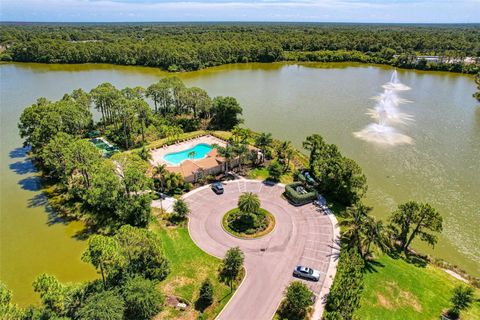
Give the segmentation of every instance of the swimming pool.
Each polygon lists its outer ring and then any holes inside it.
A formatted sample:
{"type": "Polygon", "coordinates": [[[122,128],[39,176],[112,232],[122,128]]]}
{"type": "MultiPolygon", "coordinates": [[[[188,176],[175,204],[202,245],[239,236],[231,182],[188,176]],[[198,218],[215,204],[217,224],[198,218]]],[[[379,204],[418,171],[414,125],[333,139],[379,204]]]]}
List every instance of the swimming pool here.
{"type": "Polygon", "coordinates": [[[184,161],[189,159],[192,160],[196,160],[204,158],[213,148],[212,146],[204,143],[200,143],[191,148],[187,149],[177,152],[166,154],[163,158],[163,160],[173,165],[178,165],[184,161]]]}

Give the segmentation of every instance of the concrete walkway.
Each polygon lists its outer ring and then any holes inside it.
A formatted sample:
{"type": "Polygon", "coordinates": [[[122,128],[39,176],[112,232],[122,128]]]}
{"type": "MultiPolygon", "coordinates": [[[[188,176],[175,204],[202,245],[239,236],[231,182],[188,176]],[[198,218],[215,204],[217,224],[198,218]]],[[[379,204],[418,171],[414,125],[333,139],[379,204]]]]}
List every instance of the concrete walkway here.
{"type": "Polygon", "coordinates": [[[245,255],[246,276],[234,295],[217,318],[222,320],[271,319],[276,311],[282,299],[284,290],[292,280],[299,280],[292,276],[293,268],[299,264],[311,267],[321,272],[320,282],[304,281],[317,296],[317,302],[315,306],[314,319],[320,319],[323,311],[323,299],[332,284],[336,269],[336,260],[338,256],[338,227],[334,215],[321,214],[314,205],[295,207],[280,197],[284,190],[284,185],[268,186],[258,180],[236,180],[224,183],[225,193],[218,196],[207,186],[195,190],[183,196],[191,210],[188,224],[190,235],[195,243],[209,254],[222,258],[229,248],[239,246],[245,255]],[[259,239],[249,240],[238,239],[226,233],[221,226],[221,219],[228,210],[235,208],[239,197],[243,192],[253,192],[259,195],[262,207],[272,213],[276,220],[275,229],[269,234],[259,239]]]}

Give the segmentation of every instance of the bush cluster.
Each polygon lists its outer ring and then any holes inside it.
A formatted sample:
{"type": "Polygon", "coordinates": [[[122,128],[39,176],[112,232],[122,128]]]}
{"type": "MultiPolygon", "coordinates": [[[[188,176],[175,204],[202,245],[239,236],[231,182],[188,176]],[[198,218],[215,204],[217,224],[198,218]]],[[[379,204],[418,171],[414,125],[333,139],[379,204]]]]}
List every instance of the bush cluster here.
{"type": "Polygon", "coordinates": [[[303,194],[296,192],[296,188],[300,186],[304,186],[302,182],[294,182],[294,183],[286,185],[285,190],[285,195],[293,204],[298,205],[303,205],[311,202],[317,199],[318,195],[316,191],[314,190],[308,192],[308,193],[303,194]]]}

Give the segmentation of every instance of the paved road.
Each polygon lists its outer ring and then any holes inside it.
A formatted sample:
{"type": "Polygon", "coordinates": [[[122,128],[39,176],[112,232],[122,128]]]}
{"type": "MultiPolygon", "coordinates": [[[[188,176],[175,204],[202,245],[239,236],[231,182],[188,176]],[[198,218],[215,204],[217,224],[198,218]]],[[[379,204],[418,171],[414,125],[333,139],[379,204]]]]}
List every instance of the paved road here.
{"type": "Polygon", "coordinates": [[[224,184],[225,191],[224,195],[216,195],[208,187],[195,190],[185,196],[191,210],[189,218],[189,232],[195,243],[206,252],[218,257],[223,257],[229,248],[239,246],[245,254],[245,265],[247,275],[240,287],[219,316],[220,320],[259,320],[272,318],[282,298],[284,290],[293,279],[292,272],[295,266],[299,264],[308,266],[323,272],[319,282],[304,282],[318,295],[326,293],[324,286],[329,287],[332,281],[332,266],[337,246],[334,242],[334,229],[330,218],[317,211],[316,207],[312,205],[294,207],[281,197],[285,187],[279,185],[268,186],[259,181],[249,180],[237,180],[224,184]],[[226,212],[236,206],[239,196],[244,192],[253,192],[259,195],[261,206],[273,214],[276,220],[275,229],[269,234],[259,239],[251,240],[238,239],[226,233],[221,226],[221,219],[226,212]]]}

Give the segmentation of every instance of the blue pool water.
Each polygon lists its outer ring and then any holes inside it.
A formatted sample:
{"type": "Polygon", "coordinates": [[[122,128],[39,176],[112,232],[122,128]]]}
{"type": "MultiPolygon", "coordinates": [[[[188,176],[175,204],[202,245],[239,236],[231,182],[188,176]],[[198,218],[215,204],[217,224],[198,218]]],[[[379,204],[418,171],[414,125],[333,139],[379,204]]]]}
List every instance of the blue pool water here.
{"type": "Polygon", "coordinates": [[[207,144],[202,143],[194,146],[194,147],[181,151],[173,153],[166,154],[163,158],[163,160],[173,165],[178,165],[182,162],[189,159],[192,160],[196,160],[204,158],[213,148],[213,147],[207,144]],[[189,153],[194,152],[194,155],[189,153]]]}

